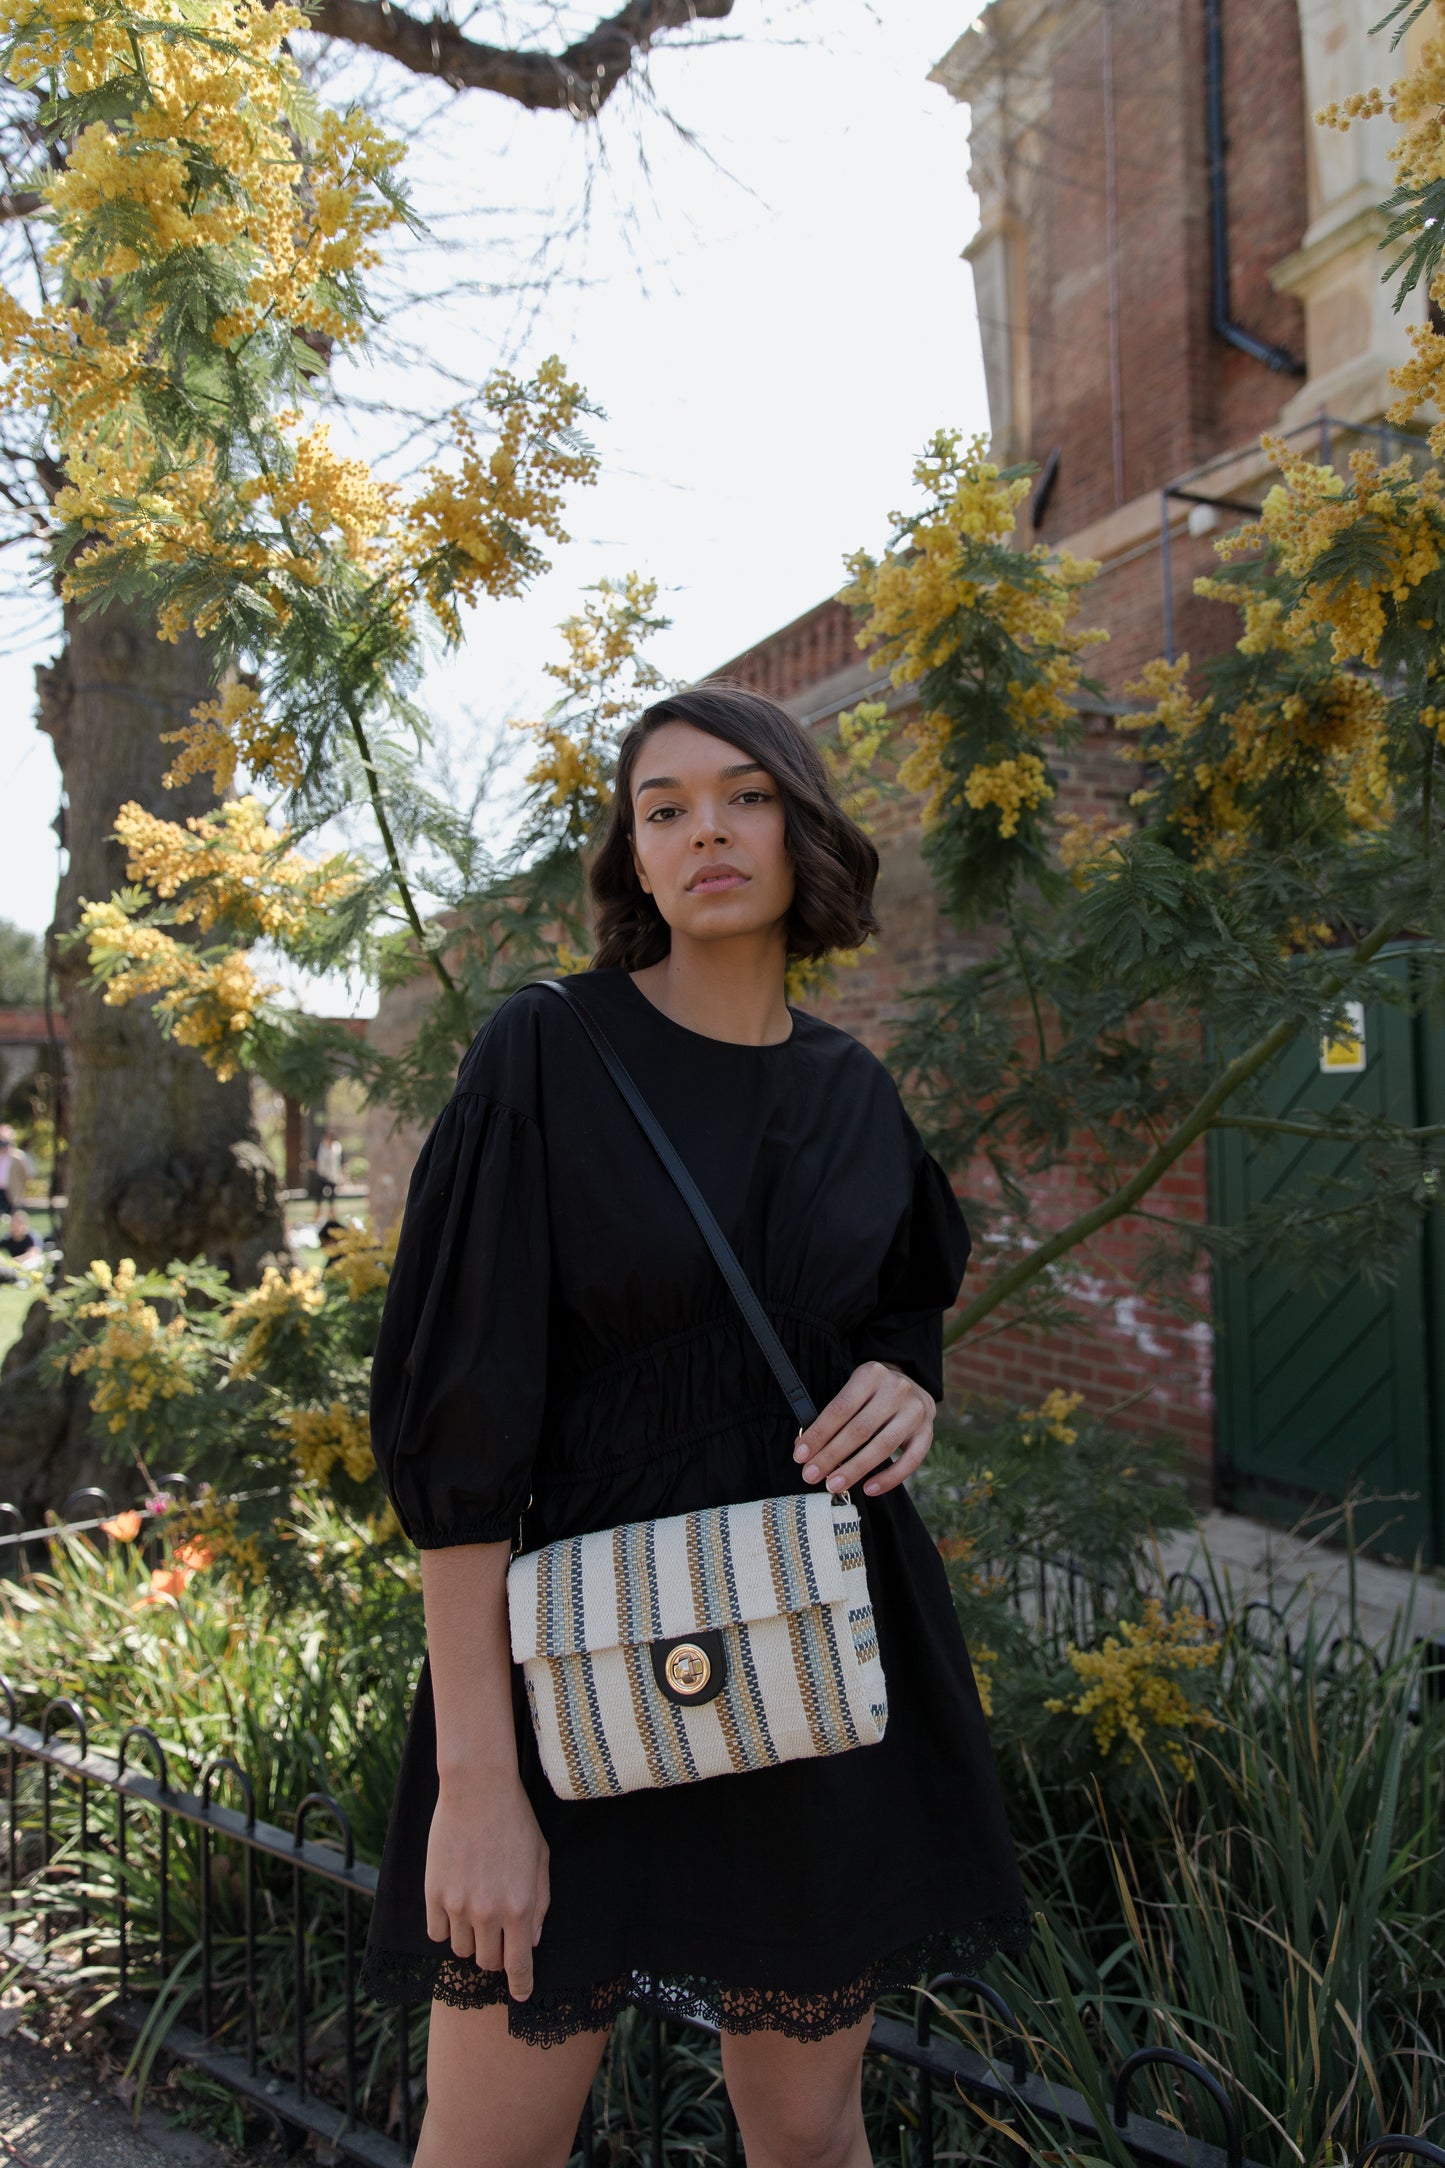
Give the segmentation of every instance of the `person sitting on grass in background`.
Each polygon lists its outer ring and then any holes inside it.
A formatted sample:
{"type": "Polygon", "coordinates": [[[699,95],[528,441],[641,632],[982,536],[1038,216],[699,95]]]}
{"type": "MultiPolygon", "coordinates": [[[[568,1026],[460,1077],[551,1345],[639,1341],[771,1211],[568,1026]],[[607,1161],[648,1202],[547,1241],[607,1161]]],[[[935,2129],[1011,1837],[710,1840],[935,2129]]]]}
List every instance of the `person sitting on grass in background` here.
{"type": "Polygon", "coordinates": [[[9,1232],[0,1241],[0,1253],[4,1254],[0,1266],[0,1284],[17,1284],[33,1275],[43,1262],[43,1250],[39,1238],[30,1224],[27,1212],[18,1206],[11,1210],[9,1232]]]}

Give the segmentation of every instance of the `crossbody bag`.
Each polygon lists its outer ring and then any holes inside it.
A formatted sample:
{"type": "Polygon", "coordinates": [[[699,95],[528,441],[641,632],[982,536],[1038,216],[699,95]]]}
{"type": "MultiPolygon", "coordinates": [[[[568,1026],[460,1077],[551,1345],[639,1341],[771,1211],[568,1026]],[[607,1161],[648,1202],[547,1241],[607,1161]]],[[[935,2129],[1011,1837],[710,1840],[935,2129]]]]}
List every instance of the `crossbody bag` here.
{"type": "MultiPolygon", "coordinates": [[[[859,1510],[847,1493],[786,1494],[647,1520],[560,1540],[513,1557],[507,1575],[511,1651],[521,1671],[542,1767],[562,1799],[598,1798],[839,1753],[879,1742],[887,1725],[887,1693],[862,1547],[859,1510]]],[[[608,1071],[680,1191],[793,1410],[801,1432],[817,1411],[703,1196],[600,1026],[559,981],[538,981],[556,992],[583,1023],[608,1071]]]]}

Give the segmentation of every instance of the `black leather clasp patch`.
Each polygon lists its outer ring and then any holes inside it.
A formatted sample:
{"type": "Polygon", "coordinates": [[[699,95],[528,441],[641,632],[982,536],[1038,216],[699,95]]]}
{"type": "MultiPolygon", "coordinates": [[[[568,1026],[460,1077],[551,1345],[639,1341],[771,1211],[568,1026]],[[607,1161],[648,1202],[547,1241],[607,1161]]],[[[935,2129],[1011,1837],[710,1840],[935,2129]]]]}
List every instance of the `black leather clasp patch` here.
{"type": "Polygon", "coordinates": [[[726,1650],[721,1630],[710,1630],[649,1644],[655,1681],[664,1697],[681,1707],[697,1706],[716,1698],[726,1682],[726,1650]]]}

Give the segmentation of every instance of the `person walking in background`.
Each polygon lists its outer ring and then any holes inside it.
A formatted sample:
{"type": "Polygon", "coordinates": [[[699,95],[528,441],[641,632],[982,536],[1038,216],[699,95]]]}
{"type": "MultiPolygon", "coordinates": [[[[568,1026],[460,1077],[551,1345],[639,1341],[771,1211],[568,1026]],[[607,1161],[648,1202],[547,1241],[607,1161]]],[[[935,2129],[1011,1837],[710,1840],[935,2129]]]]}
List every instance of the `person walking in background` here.
{"type": "Polygon", "coordinates": [[[33,1168],[28,1156],[18,1144],[13,1126],[7,1122],[0,1125],[0,1210],[9,1211],[26,1203],[33,1176],[33,1168]]]}
{"type": "Polygon", "coordinates": [[[344,1175],[344,1153],[340,1142],[333,1131],[328,1128],[323,1131],[316,1153],[316,1169],[318,1184],[318,1203],[328,1206],[335,1198],[344,1175]]]}

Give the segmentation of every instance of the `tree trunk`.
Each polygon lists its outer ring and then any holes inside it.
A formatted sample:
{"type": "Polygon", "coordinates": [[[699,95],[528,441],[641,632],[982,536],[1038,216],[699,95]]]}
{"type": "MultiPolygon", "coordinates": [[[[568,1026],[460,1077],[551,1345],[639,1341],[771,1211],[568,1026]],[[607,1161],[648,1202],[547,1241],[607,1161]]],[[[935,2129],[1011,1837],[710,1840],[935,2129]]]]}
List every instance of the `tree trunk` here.
{"type": "MultiPolygon", "coordinates": [[[[284,1239],[274,1171],[258,1143],[245,1075],[221,1084],[197,1052],[162,1036],[146,1002],[110,1008],[84,981],[88,967],[82,950],[56,954],[72,1063],[64,1252],[68,1270],[84,1270],[93,1258],[133,1257],[143,1268],[203,1254],[246,1285],[258,1279],[262,1259],[284,1239]]],[[[206,778],[167,792],[161,778],[178,749],[161,743],[162,733],[179,729],[214,688],[203,646],[193,637],[163,643],[147,614],[115,603],[87,618],[68,613],[66,650],[40,674],[40,725],[54,740],[66,794],[67,869],[60,881],[52,938],[75,927],[82,902],[104,899],[125,883],[124,852],[110,835],[119,806],[130,799],[173,821],[204,810],[215,801],[206,778]]]]}
{"type": "MultiPolygon", "coordinates": [[[[54,741],[66,795],[67,868],[60,883],[50,941],[67,1024],[71,1070],[68,1150],[59,1175],[68,1195],[62,1241],[67,1271],[83,1272],[93,1259],[133,1258],[143,1269],[204,1255],[242,1285],[256,1282],[265,1258],[283,1248],[284,1230],[274,1170],[258,1142],[245,1075],[221,1084],[196,1052],[163,1037],[146,1002],[112,1008],[86,984],[84,951],[60,952],[55,938],[77,924],[81,902],[104,899],[125,883],[124,853],[110,835],[119,806],[130,799],[167,818],[181,820],[214,802],[204,778],[168,792],[160,780],[177,749],[160,743],[214,687],[199,641],[161,642],[146,611],[114,603],[87,618],[66,612],[67,644],[54,663],[38,671],[39,725],[54,741]]],[[[91,1437],[86,1400],[74,1381],[51,1377],[42,1318],[34,1315],[6,1362],[0,1389],[0,1495],[20,1502],[32,1520],[82,1482],[105,1482],[119,1502],[130,1478],[108,1461],[103,1438],[91,1437]]]]}

